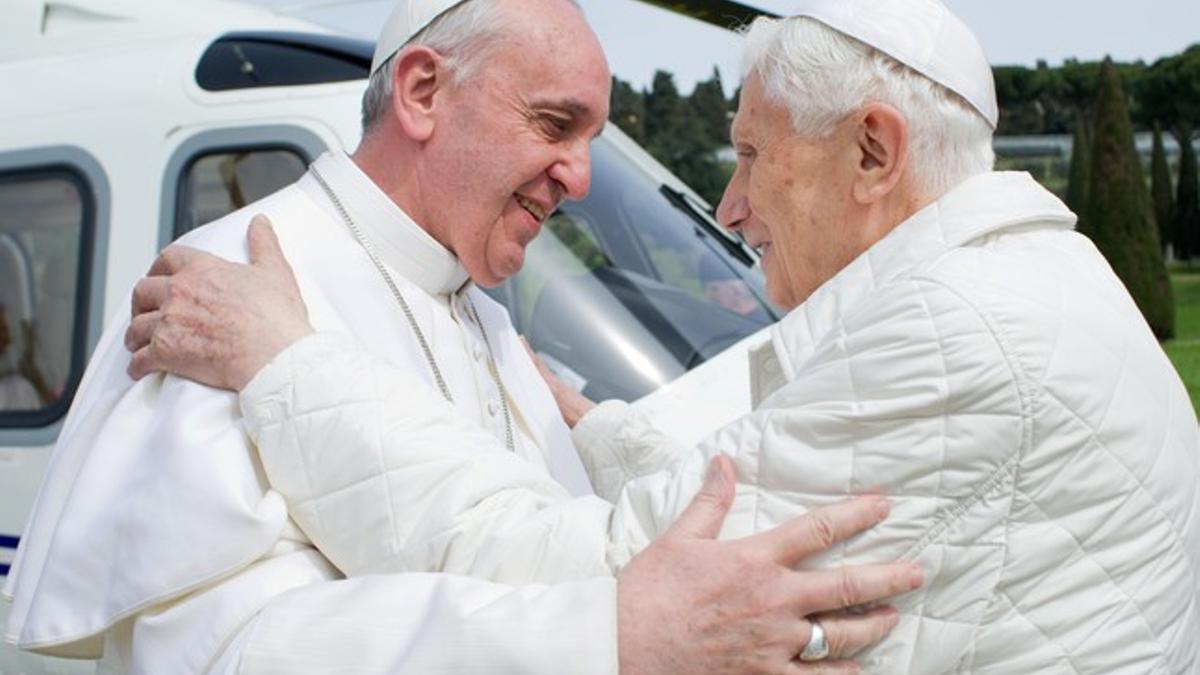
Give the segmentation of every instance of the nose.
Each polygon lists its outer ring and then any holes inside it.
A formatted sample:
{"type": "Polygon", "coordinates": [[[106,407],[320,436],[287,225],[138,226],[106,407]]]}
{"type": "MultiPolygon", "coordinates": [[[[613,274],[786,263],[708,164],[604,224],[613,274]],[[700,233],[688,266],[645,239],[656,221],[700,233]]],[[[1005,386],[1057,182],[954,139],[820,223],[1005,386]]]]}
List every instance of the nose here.
{"type": "Polygon", "coordinates": [[[549,173],[550,177],[562,186],[567,199],[576,200],[583,200],[589,192],[591,173],[590,140],[586,139],[581,139],[572,143],[564,149],[563,153],[551,167],[549,173]]]}
{"type": "Polygon", "coordinates": [[[719,223],[728,230],[735,231],[740,228],[742,224],[750,215],[750,210],[747,196],[741,185],[738,174],[730,180],[724,192],[720,203],[717,208],[716,215],[719,223]]]}

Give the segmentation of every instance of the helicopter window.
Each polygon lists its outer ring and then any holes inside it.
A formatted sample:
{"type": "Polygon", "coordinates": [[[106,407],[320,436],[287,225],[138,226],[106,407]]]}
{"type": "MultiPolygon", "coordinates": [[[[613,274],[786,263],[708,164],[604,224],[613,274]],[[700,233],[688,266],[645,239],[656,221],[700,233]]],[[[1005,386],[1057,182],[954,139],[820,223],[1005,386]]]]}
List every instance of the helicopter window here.
{"type": "Polygon", "coordinates": [[[298,180],[306,170],[306,161],[297,151],[283,148],[265,148],[261,149],[231,150],[202,155],[192,161],[183,175],[179,195],[175,232],[176,237],[204,224],[217,219],[272,193],[298,180]]]}
{"type": "Polygon", "coordinates": [[[263,87],[304,85],[365,79],[368,75],[372,45],[361,41],[331,36],[293,34],[232,34],[219,39],[207,49],[197,66],[195,77],[199,86],[208,91],[221,91],[263,87]]]}
{"type": "Polygon", "coordinates": [[[0,174],[0,427],[44,426],[64,412],[77,379],[85,320],[82,308],[77,307],[80,277],[87,274],[89,256],[83,254],[94,211],[92,195],[81,178],[64,167],[0,174]]]}

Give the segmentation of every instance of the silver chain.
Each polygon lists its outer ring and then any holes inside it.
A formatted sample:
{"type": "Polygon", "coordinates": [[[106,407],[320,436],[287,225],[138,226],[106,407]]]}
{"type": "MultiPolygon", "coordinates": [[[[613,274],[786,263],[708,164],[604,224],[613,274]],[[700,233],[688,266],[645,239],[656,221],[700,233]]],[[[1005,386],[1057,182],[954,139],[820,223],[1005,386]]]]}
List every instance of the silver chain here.
{"type": "Polygon", "coordinates": [[[504,416],[506,433],[506,447],[513,452],[515,447],[511,414],[507,403],[508,395],[492,356],[493,352],[486,331],[473,302],[468,299],[467,308],[474,322],[478,326],[489,356],[488,368],[499,391],[504,416]]]}
{"type": "MultiPolygon", "coordinates": [[[[441,392],[447,402],[454,404],[453,398],[424,334],[420,328],[410,307],[400,291],[392,276],[375,253],[369,241],[357,226],[335,193],[315,166],[310,167],[312,174],[334,206],[352,234],[372,262],[400,306],[405,317],[419,344],[441,392]]],[[[499,392],[505,421],[505,438],[507,450],[515,453],[515,442],[511,415],[507,401],[508,396],[495,363],[492,349],[485,330],[472,301],[465,297],[470,317],[479,328],[488,356],[488,370],[499,392]]]]}

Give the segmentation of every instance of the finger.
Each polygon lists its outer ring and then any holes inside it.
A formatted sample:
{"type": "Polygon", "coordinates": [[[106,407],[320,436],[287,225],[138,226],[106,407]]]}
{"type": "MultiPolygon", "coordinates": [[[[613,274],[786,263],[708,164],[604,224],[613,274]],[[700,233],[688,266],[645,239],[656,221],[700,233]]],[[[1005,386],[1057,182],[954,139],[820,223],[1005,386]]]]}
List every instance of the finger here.
{"type": "Polygon", "coordinates": [[[704,538],[715,539],[732,504],[734,495],[734,470],[730,459],[723,454],[719,454],[710,461],[704,482],[696,495],[671,527],[664,533],[662,537],[704,538]]]}
{"type": "Polygon", "coordinates": [[[191,247],[176,244],[168,247],[162,251],[156,259],[147,273],[147,276],[169,276],[174,274],[184,267],[197,261],[215,257],[208,253],[191,247]]]}
{"type": "Polygon", "coordinates": [[[541,373],[545,376],[545,366],[541,359],[536,354],[524,335],[519,335],[518,338],[525,351],[531,360],[541,373]]]}
{"type": "Polygon", "coordinates": [[[745,540],[753,546],[760,546],[768,550],[776,561],[785,566],[793,567],[804,559],[879,523],[890,513],[890,504],[885,498],[878,496],[865,496],[830,506],[816,509],[765,532],[754,535],[745,540]]]}
{"type": "Polygon", "coordinates": [[[922,585],[925,577],[922,568],[914,563],[893,563],[881,565],[867,565],[826,570],[796,572],[792,578],[792,596],[800,612],[805,615],[818,612],[840,610],[848,607],[875,602],[914,590],[922,585]]]}
{"type": "Polygon", "coordinates": [[[519,339],[526,352],[543,379],[550,387],[553,392],[557,386],[561,385],[561,380],[549,368],[546,364],[533,350],[527,341],[524,335],[520,335],[519,339]]]}
{"type": "Polygon", "coordinates": [[[523,334],[518,336],[519,340],[526,352],[536,364],[539,360],[531,346],[523,334]]]}
{"type": "Polygon", "coordinates": [[[158,311],[140,313],[134,316],[125,334],[124,343],[128,352],[134,353],[149,344],[155,330],[162,318],[162,313],[158,311]]]}
{"type": "Polygon", "coordinates": [[[260,268],[273,271],[285,277],[292,289],[294,289],[299,297],[299,287],[294,272],[283,251],[277,236],[269,219],[264,214],[258,214],[252,220],[248,230],[248,239],[250,260],[251,264],[260,268]]]}
{"type": "Polygon", "coordinates": [[[152,347],[148,345],[134,352],[131,358],[130,363],[126,370],[131,379],[136,381],[148,375],[162,369],[155,365],[154,359],[151,353],[152,347]]]}
{"type": "Polygon", "coordinates": [[[842,660],[832,661],[826,660],[815,662],[803,662],[796,660],[786,666],[783,672],[787,675],[856,675],[861,673],[861,667],[856,662],[849,660],[842,660]]]}
{"type": "Polygon", "coordinates": [[[824,630],[832,658],[849,658],[865,649],[882,641],[899,623],[900,613],[894,607],[880,607],[861,614],[842,612],[824,614],[816,617],[824,630]]]}
{"type": "Polygon", "coordinates": [[[257,214],[252,220],[248,230],[248,239],[250,263],[258,267],[274,271],[287,278],[287,282],[299,298],[301,294],[294,272],[283,251],[270,220],[264,214],[257,214]]]}
{"type": "Polygon", "coordinates": [[[133,316],[160,309],[167,299],[169,291],[170,279],[165,276],[149,276],[141,279],[136,283],[133,291],[131,303],[133,316]]]}
{"type": "Polygon", "coordinates": [[[257,214],[252,219],[247,231],[250,263],[257,266],[275,269],[286,267],[287,263],[272,225],[268,217],[262,214],[257,214]]]}

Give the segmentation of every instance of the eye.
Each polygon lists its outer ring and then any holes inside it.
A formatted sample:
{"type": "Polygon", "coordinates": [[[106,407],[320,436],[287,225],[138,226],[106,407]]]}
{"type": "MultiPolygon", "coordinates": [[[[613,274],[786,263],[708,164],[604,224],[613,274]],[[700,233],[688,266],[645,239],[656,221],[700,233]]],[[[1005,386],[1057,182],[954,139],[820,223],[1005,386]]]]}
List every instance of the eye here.
{"type": "Polygon", "coordinates": [[[559,138],[565,135],[569,131],[571,124],[570,119],[555,115],[541,115],[539,118],[539,123],[546,134],[553,138],[559,138]]]}

